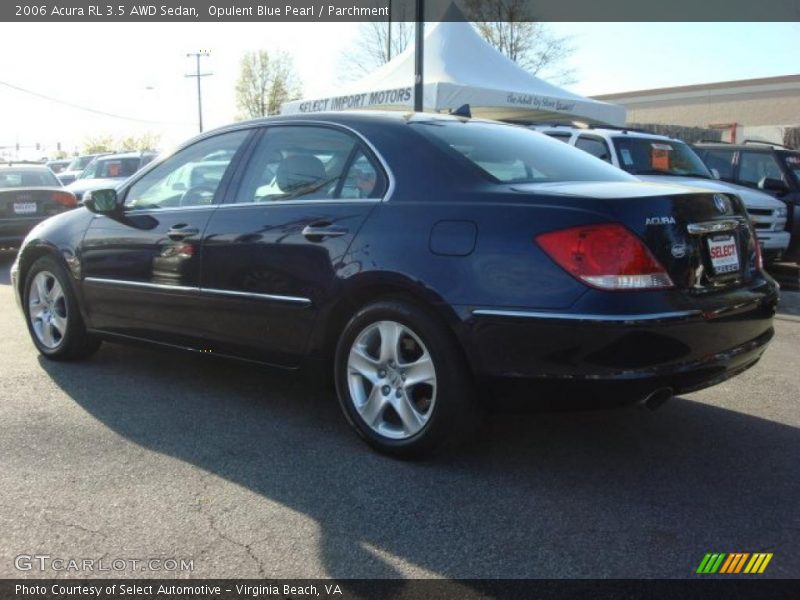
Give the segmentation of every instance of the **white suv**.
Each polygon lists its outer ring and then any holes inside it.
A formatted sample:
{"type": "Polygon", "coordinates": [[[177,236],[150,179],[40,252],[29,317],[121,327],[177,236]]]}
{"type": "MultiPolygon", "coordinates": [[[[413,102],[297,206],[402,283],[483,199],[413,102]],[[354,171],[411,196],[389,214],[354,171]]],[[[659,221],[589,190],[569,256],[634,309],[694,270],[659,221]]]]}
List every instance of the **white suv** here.
{"type": "Polygon", "coordinates": [[[786,230],[787,209],[785,204],[766,193],[747,187],[720,181],[715,178],[703,162],[688,144],[674,138],[627,129],[597,128],[585,128],[556,125],[537,125],[530,128],[583,150],[646,181],[678,183],[719,192],[736,194],[743,200],[764,251],[765,261],[770,262],[780,259],[789,246],[790,232],[786,230]]]}

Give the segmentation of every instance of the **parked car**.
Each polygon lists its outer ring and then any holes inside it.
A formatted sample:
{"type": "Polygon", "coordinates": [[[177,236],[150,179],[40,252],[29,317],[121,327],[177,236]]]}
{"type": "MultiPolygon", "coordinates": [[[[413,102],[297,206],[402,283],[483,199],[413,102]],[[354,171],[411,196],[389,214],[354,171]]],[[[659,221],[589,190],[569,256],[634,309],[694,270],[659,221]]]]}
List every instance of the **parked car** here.
{"type": "Polygon", "coordinates": [[[49,216],[61,213],[78,205],[75,197],[64,189],[50,169],[41,165],[20,164],[0,165],[0,248],[17,248],[31,229],[49,216]]]}
{"type": "Polygon", "coordinates": [[[420,455],[464,435],[504,382],[523,382],[529,398],[572,389],[597,403],[644,400],[657,404],[672,395],[714,385],[756,364],[771,338],[779,288],[761,268],[758,244],[741,200],[735,195],[644,182],[585,153],[518,126],[439,115],[333,113],[262,119],[228,126],[196,137],[173,154],[148,166],[119,187],[89,193],[82,208],[46,221],[30,233],[12,268],[12,281],[35,347],[49,360],[84,359],[104,341],[141,341],[294,369],[319,361],[333,373],[339,401],[349,423],[372,447],[397,456],[420,455]],[[182,190],[163,184],[188,166],[209,158],[227,156],[223,175],[182,190]]]}
{"type": "Polygon", "coordinates": [[[93,154],[86,154],[73,158],[71,162],[64,171],[58,174],[59,180],[65,187],[75,181],[92,161],[97,157],[106,155],[110,153],[97,153],[93,154]]]}
{"type": "Polygon", "coordinates": [[[72,163],[72,159],[61,159],[57,160],[52,160],[47,162],[46,165],[56,175],[62,172],[72,163]]]}
{"type": "Polygon", "coordinates": [[[788,212],[788,230],[792,233],[791,245],[787,253],[787,258],[800,262],[800,150],[795,150],[779,145],[756,141],[746,140],[742,144],[712,143],[699,143],[695,145],[696,151],[709,168],[716,170],[722,180],[767,192],[786,204],[788,212]]]}
{"type": "Polygon", "coordinates": [[[750,218],[755,226],[759,241],[764,251],[764,260],[768,263],[781,259],[789,247],[791,237],[787,227],[787,210],[785,204],[758,190],[717,180],[688,144],[673,138],[629,129],[611,128],[589,128],[558,126],[534,126],[536,130],[574,146],[591,154],[646,181],[679,183],[716,192],[735,194],[742,198],[750,218]]]}
{"type": "Polygon", "coordinates": [[[82,200],[83,194],[87,191],[106,188],[117,185],[132,175],[155,158],[157,153],[151,152],[127,152],[100,156],[92,160],[86,168],[74,182],[68,185],[67,189],[77,197],[79,204],[82,200]]]}

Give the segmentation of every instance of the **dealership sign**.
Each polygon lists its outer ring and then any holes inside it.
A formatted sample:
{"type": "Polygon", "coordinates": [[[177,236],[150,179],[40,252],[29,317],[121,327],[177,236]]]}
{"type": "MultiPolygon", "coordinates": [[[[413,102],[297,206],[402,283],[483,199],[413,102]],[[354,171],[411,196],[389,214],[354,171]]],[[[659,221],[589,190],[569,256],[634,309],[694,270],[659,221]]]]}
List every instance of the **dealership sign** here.
{"type": "Polygon", "coordinates": [[[412,86],[399,88],[347,95],[335,96],[313,100],[304,101],[297,105],[297,111],[301,113],[307,113],[342,110],[353,110],[373,106],[410,104],[412,97],[412,86]]]}

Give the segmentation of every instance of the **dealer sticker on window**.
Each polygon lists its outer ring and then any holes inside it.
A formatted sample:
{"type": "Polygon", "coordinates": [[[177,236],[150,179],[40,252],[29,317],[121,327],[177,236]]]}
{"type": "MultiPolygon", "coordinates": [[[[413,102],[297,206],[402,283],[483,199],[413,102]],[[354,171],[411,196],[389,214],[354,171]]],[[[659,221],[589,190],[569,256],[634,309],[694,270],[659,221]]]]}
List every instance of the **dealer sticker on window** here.
{"type": "Polygon", "coordinates": [[[730,235],[724,236],[716,236],[708,239],[709,252],[713,269],[716,274],[722,274],[735,272],[739,270],[739,263],[738,252],[734,236],[730,235]]]}
{"type": "Polygon", "coordinates": [[[15,214],[35,214],[37,211],[37,207],[36,202],[15,202],[13,206],[15,214]]]}

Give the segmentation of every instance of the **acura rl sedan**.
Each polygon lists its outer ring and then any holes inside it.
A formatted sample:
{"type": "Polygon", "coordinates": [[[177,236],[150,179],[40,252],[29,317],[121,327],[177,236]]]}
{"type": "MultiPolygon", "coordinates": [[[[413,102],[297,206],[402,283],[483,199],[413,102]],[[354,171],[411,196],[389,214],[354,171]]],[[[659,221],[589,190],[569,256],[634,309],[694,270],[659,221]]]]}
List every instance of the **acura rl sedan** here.
{"type": "Polygon", "coordinates": [[[464,437],[493,398],[494,383],[521,383],[530,402],[576,387],[597,400],[654,400],[712,385],[754,366],[770,341],[778,288],[762,268],[758,242],[738,196],[640,181],[592,156],[546,136],[516,126],[464,118],[421,114],[339,113],[299,117],[277,117],[236,124],[201,135],[136,174],[119,188],[89,192],[82,208],[50,218],[29,233],[12,269],[13,282],[34,344],[47,359],[86,359],[103,341],[139,341],[292,369],[319,362],[330,368],[343,413],[357,433],[378,450],[401,457],[418,456],[464,437]]]}

